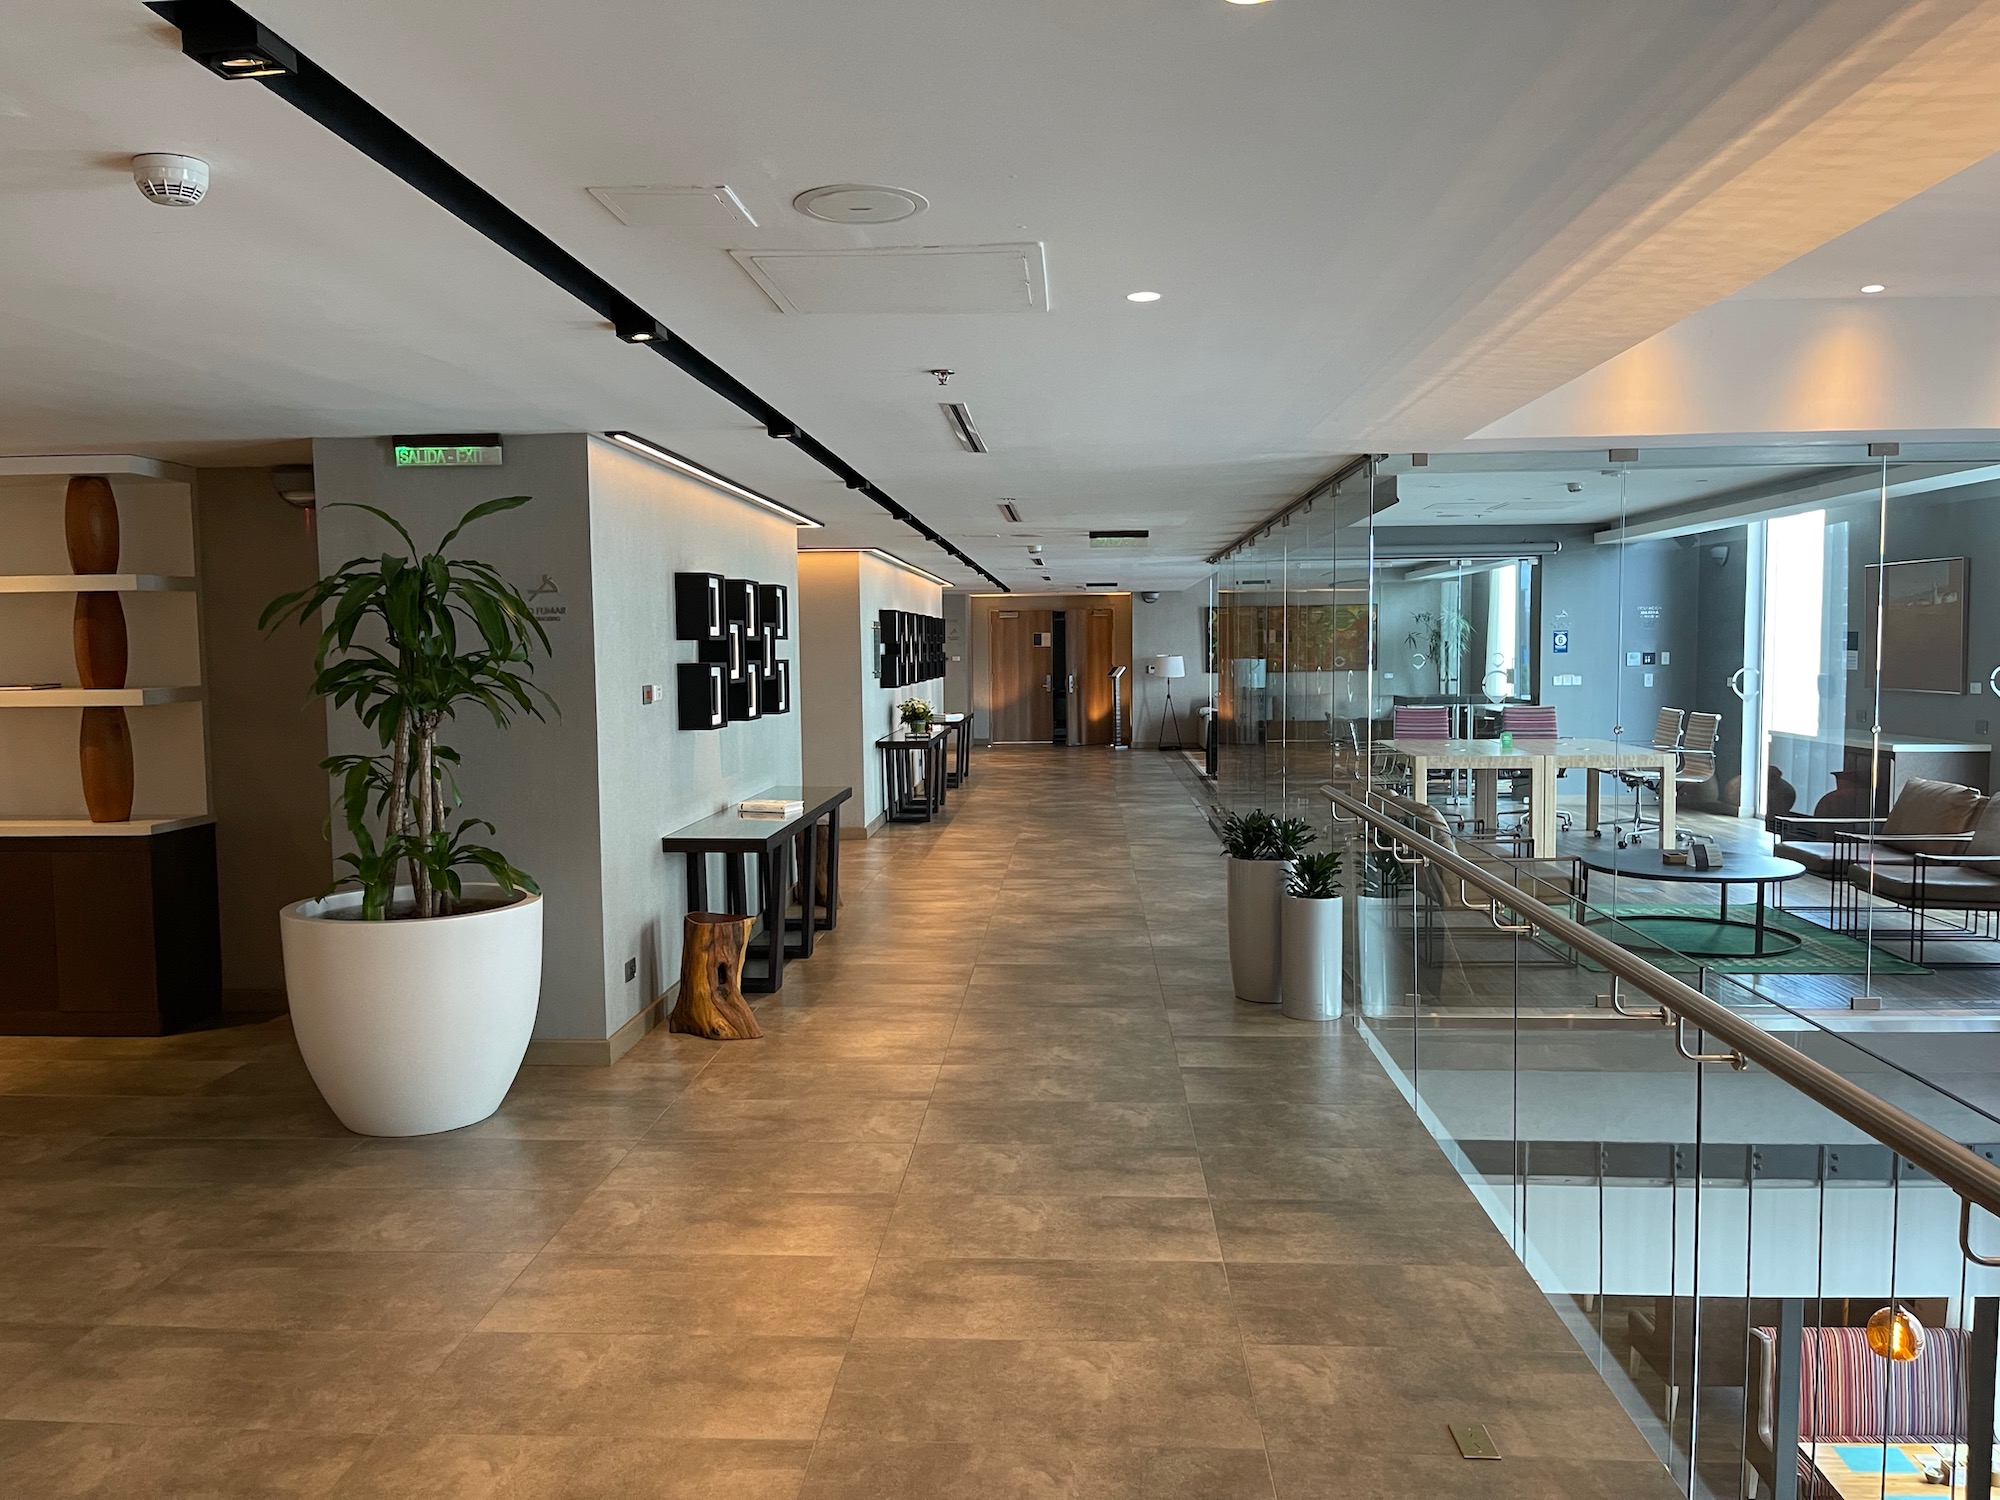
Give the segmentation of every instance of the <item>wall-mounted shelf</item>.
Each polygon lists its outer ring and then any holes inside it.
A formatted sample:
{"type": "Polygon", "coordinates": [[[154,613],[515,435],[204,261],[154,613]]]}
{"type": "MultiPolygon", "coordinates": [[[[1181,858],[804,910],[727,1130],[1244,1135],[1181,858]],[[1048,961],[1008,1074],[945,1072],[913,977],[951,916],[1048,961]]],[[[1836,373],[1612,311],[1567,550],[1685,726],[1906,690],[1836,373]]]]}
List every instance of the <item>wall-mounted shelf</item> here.
{"type": "Polygon", "coordinates": [[[175,817],[136,818],[125,822],[94,823],[86,819],[33,818],[25,819],[0,819],[0,838],[41,837],[51,838],[74,837],[145,837],[213,823],[215,819],[206,815],[188,815],[175,817]]]}
{"type": "Polygon", "coordinates": [[[99,689],[69,688],[44,689],[0,688],[0,709],[17,708],[45,708],[138,707],[201,701],[203,693],[199,686],[99,689]]]}
{"type": "Polygon", "coordinates": [[[194,577],[135,573],[94,574],[0,575],[0,593],[33,593],[115,592],[126,593],[169,592],[192,592],[197,584],[194,577]]]}
{"type": "Polygon", "coordinates": [[[121,454],[94,454],[88,455],[16,456],[0,457],[0,478],[59,479],[94,474],[189,485],[194,481],[195,471],[185,466],[137,455],[121,454]]]}

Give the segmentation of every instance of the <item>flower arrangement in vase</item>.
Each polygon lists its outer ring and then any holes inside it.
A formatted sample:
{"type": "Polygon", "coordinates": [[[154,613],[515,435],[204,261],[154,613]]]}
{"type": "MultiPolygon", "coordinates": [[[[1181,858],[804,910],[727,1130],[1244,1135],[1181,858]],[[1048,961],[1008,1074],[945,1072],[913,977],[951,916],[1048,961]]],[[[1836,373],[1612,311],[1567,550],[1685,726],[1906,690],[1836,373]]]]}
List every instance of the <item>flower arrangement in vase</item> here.
{"type": "Polygon", "coordinates": [[[908,731],[914,734],[928,733],[935,710],[927,700],[913,697],[901,701],[897,706],[898,717],[908,731]]]}

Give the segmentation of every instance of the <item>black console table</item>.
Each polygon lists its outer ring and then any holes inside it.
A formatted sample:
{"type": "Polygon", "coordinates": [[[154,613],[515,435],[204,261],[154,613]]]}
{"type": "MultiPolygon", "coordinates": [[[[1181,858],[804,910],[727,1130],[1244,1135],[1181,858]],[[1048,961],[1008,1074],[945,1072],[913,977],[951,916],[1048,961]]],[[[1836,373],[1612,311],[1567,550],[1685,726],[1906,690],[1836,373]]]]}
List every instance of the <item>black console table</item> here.
{"type": "Polygon", "coordinates": [[[973,716],[969,713],[944,716],[939,722],[952,736],[951,760],[946,772],[946,784],[949,789],[956,789],[964,785],[969,778],[973,743],[973,716]]]}
{"type": "Polygon", "coordinates": [[[724,861],[725,899],[731,914],[762,914],[763,973],[753,973],[747,965],[741,988],[761,994],[780,989],[786,960],[811,956],[816,931],[833,929],[837,922],[840,806],[852,796],[851,787],[778,786],[766,789],[745,800],[801,801],[802,811],[786,816],[745,816],[732,807],[662,837],[662,852],[686,856],[688,911],[709,910],[708,856],[721,855],[724,861]],[[800,911],[797,946],[787,946],[788,911],[796,846],[800,911]],[[749,906],[749,857],[757,857],[757,906],[749,906]],[[826,856],[827,882],[824,894],[818,891],[817,870],[822,847],[826,856]]]}
{"type": "Polygon", "coordinates": [[[929,822],[943,810],[947,785],[946,745],[955,732],[945,725],[936,724],[922,733],[900,730],[876,741],[882,757],[885,820],[892,822],[929,822]]]}

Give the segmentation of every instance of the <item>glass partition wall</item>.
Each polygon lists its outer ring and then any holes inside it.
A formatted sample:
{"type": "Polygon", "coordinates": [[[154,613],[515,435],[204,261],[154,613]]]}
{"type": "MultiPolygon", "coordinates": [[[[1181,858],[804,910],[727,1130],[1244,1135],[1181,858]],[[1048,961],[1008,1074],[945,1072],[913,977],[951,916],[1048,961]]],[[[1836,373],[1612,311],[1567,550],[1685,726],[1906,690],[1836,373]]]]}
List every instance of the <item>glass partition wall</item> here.
{"type": "MultiPolygon", "coordinates": [[[[1852,1126],[1756,1068],[1738,1071],[1694,1028],[1664,1029],[1577,951],[1334,817],[1322,783],[1366,799],[1960,1142],[2000,1160],[2000,812],[1989,812],[2000,689],[2000,453],[1908,444],[1893,454],[1846,448],[1449,455],[1373,460],[1218,564],[1210,637],[1218,710],[1218,803],[1308,816],[1324,844],[1347,850],[1347,1009],[1686,1492],[1721,1496],[1903,1494],[1938,1459],[1944,1495],[1987,1494],[1987,1469],[1965,1447],[1989,1444],[2000,1279],[1961,1252],[1954,1194],[1852,1126]],[[1864,1325],[1898,1338],[1929,1351],[1910,1362],[1875,1355],[1864,1325]]],[[[1974,1247],[2000,1254],[2000,1223],[1973,1215],[1974,1247]]]]}

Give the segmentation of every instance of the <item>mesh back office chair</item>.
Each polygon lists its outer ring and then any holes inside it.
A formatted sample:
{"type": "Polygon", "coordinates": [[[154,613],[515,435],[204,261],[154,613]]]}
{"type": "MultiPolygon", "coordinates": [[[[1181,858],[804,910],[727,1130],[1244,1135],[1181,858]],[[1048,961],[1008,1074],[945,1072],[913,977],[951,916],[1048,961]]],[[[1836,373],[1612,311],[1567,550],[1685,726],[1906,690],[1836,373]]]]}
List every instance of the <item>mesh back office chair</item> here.
{"type": "MultiPolygon", "coordinates": [[[[1662,773],[1656,770],[1617,772],[1619,781],[1634,790],[1634,813],[1631,826],[1634,832],[1658,825],[1658,818],[1648,821],[1643,818],[1642,795],[1644,789],[1651,788],[1658,794],[1662,773]]],[[[1652,749],[1678,751],[1681,747],[1683,721],[1687,718],[1685,711],[1663,706],[1657,713],[1652,749]]],[[[1714,735],[1711,731],[1708,747],[1712,772],[1714,735]]],[[[1720,720],[1714,715],[1696,715],[1702,717],[1720,720]]]]}
{"type": "Polygon", "coordinates": [[[1554,740],[1559,738],[1557,710],[1554,706],[1510,704],[1502,708],[1501,727],[1502,733],[1512,733],[1517,740],[1554,740]]]}
{"type": "Polygon", "coordinates": [[[1714,777],[1716,766],[1716,751],[1722,715],[1702,712],[1693,712],[1688,715],[1682,738],[1680,764],[1675,777],[1677,788],[1697,789],[1714,777]]]}
{"type": "MultiPolygon", "coordinates": [[[[1448,741],[1451,737],[1451,709],[1440,706],[1395,706],[1392,710],[1392,737],[1398,741],[1448,741]]],[[[1450,787],[1455,798],[1457,783],[1456,773],[1435,770],[1428,779],[1443,779],[1450,787]]],[[[1420,801],[1425,799],[1428,788],[1411,788],[1411,795],[1420,801]]]]}
{"type": "MultiPolygon", "coordinates": [[[[1511,733],[1517,741],[1553,741],[1560,738],[1557,709],[1552,705],[1509,704],[1502,707],[1500,729],[1503,734],[1511,733]]],[[[1558,811],[1558,823],[1563,829],[1572,826],[1569,814],[1558,811]]],[[[1529,773],[1515,772],[1509,775],[1510,783],[1517,794],[1519,778],[1529,773]]]]}

